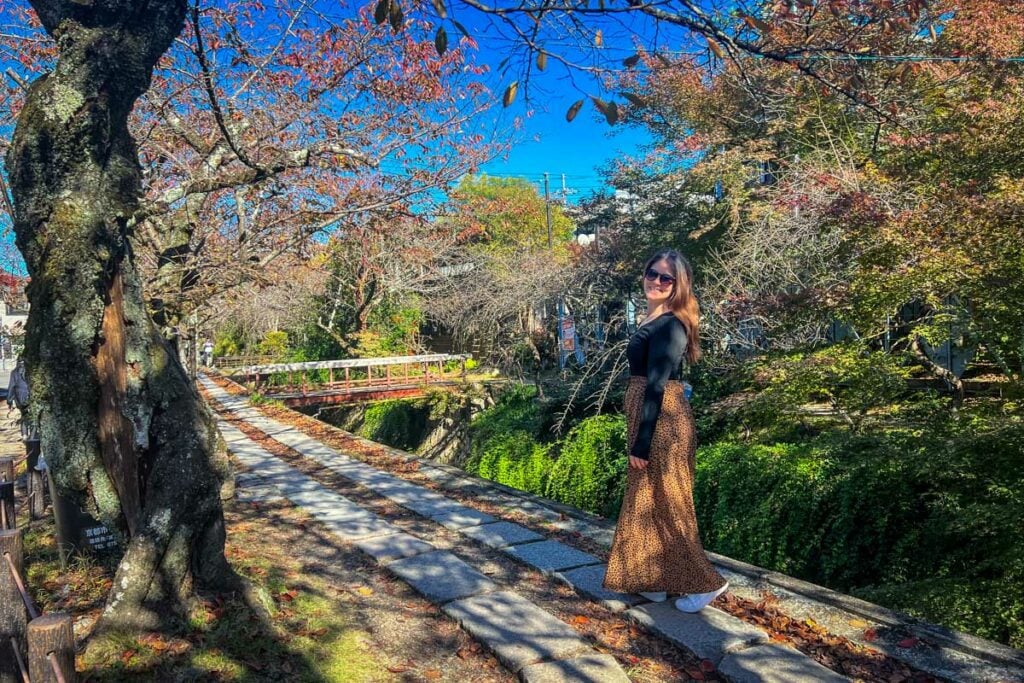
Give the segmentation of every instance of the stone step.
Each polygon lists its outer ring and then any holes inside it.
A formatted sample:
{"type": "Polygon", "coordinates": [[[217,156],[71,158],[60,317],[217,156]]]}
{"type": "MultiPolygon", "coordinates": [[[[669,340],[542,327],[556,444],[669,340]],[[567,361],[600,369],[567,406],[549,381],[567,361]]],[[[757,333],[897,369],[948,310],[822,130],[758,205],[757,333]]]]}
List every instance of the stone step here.
{"type": "Polygon", "coordinates": [[[467,631],[493,651],[500,661],[515,673],[527,666],[548,660],[572,658],[576,654],[591,654],[592,650],[571,627],[517,594],[505,591],[476,596],[449,603],[441,609],[454,619],[467,631]]]}
{"type": "Polygon", "coordinates": [[[523,668],[520,672],[520,678],[525,683],[629,683],[630,679],[611,655],[589,654],[570,659],[530,665],[523,668]]]}
{"type": "Polygon", "coordinates": [[[506,554],[539,570],[547,575],[552,575],[557,572],[588,565],[600,564],[601,560],[595,556],[554,540],[547,540],[538,542],[512,546],[502,549],[506,554]]]}
{"type": "Polygon", "coordinates": [[[450,552],[444,551],[432,551],[392,562],[387,565],[388,569],[432,602],[439,604],[496,590],[497,586],[488,578],[450,552]]]}
{"type": "Polygon", "coordinates": [[[495,522],[479,526],[463,529],[461,533],[490,547],[499,549],[514,545],[535,541],[544,540],[543,536],[517,524],[509,522],[495,522]]]}
{"type": "Polygon", "coordinates": [[[794,649],[776,644],[763,644],[727,654],[716,669],[733,683],[847,683],[850,679],[827,668],[794,649]]]}
{"type": "Polygon", "coordinates": [[[767,634],[758,628],[716,609],[708,607],[695,614],[682,613],[670,602],[660,603],[651,603],[632,608],[626,612],[627,616],[651,631],[704,659],[710,660],[717,666],[727,655],[768,641],[767,634]]]}
{"type": "Polygon", "coordinates": [[[603,586],[606,570],[606,564],[581,567],[576,569],[554,573],[556,578],[572,587],[579,593],[600,603],[612,612],[620,612],[647,601],[642,596],[635,594],[630,594],[607,590],[603,586]]]}

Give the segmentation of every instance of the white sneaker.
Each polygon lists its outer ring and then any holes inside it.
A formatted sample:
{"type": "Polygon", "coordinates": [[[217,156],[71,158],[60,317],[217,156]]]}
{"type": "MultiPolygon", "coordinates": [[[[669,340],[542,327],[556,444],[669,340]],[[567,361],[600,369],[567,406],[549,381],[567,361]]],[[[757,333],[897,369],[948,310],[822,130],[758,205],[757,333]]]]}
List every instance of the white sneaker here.
{"type": "Polygon", "coordinates": [[[653,602],[665,602],[667,599],[667,592],[661,591],[663,592],[641,592],[638,594],[653,602]]]}
{"type": "Polygon", "coordinates": [[[726,592],[729,586],[727,581],[722,587],[714,591],[705,593],[691,594],[677,599],[675,603],[676,608],[683,612],[690,613],[694,613],[698,612],[708,605],[721,595],[726,592]]]}

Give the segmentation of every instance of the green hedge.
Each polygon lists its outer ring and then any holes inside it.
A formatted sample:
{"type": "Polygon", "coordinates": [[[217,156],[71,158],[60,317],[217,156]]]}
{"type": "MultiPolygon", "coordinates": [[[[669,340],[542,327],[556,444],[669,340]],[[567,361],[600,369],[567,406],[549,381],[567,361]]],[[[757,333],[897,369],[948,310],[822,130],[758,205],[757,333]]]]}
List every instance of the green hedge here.
{"type": "Polygon", "coordinates": [[[623,416],[595,416],[582,421],[561,440],[552,440],[546,427],[551,419],[535,399],[535,391],[524,387],[502,395],[495,407],[479,416],[471,425],[470,432],[472,455],[466,465],[467,471],[487,479],[573,505],[597,513],[611,516],[617,514],[625,484],[625,422],[623,416]]]}
{"type": "Polygon", "coordinates": [[[1019,530],[1024,527],[1024,428],[1017,422],[981,431],[969,419],[956,428],[888,430],[864,437],[838,431],[826,433],[799,443],[751,444],[720,442],[699,450],[695,494],[699,522],[706,547],[723,554],[864,597],[942,624],[1020,647],[1024,646],[1024,549],[1019,530]]]}
{"type": "Polygon", "coordinates": [[[698,454],[694,497],[705,545],[722,554],[830,586],[844,588],[873,579],[883,572],[901,572],[906,561],[906,546],[919,546],[917,523],[925,511],[914,491],[905,462],[874,451],[868,443],[847,443],[851,449],[860,450],[855,458],[845,450],[833,450],[827,443],[752,445],[725,442],[702,448],[698,454]]]}
{"type": "Polygon", "coordinates": [[[507,434],[496,436],[489,440],[479,456],[474,458],[467,469],[478,476],[528,492],[541,493],[545,491],[553,462],[549,454],[551,445],[540,444],[526,431],[514,431],[507,434]]]}
{"type": "Polygon", "coordinates": [[[550,456],[551,445],[543,443],[540,438],[541,412],[534,399],[536,394],[532,387],[522,386],[507,391],[499,397],[495,406],[479,415],[472,423],[469,430],[471,454],[465,466],[467,471],[481,477],[525,491],[543,494],[553,461],[550,456]]]}
{"type": "Polygon", "coordinates": [[[617,517],[625,489],[627,464],[626,455],[626,425],[624,416],[608,416],[602,415],[585,419],[568,434],[561,447],[547,483],[546,496],[608,517],[617,517]]]}

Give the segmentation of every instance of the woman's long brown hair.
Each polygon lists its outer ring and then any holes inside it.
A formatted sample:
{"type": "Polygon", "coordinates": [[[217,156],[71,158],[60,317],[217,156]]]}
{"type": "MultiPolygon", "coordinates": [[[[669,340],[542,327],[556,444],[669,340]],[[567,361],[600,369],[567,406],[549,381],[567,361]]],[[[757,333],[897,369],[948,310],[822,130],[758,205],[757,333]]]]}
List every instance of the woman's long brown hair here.
{"type": "Polygon", "coordinates": [[[644,273],[656,263],[662,260],[667,261],[676,280],[671,294],[666,304],[669,309],[685,326],[688,339],[686,354],[687,363],[696,363],[701,357],[699,323],[700,313],[699,304],[692,290],[693,274],[692,267],[687,259],[675,250],[667,249],[658,252],[649,259],[644,268],[644,273]]]}

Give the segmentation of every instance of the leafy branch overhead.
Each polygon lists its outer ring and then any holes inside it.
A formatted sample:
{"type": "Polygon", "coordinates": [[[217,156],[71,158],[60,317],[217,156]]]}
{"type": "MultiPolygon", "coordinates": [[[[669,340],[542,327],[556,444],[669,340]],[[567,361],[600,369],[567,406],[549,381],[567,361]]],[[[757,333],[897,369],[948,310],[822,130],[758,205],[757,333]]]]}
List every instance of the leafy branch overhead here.
{"type": "MultiPolygon", "coordinates": [[[[859,0],[769,0],[738,7],[734,3],[678,2],[591,2],[587,0],[532,0],[508,6],[476,0],[459,0],[456,4],[486,16],[519,56],[519,84],[528,85],[531,64],[540,72],[548,70],[550,61],[559,63],[570,77],[585,73],[600,79],[624,69],[693,69],[709,75],[725,69],[736,69],[743,59],[755,58],[786,65],[795,73],[883,120],[893,119],[891,103],[880,101],[878,87],[907,56],[935,57],[956,56],[943,41],[943,27],[952,13],[961,9],[955,0],[890,0],[868,4],[859,0]],[[612,56],[622,48],[636,51],[624,59],[612,56]]],[[[589,100],[610,124],[621,119],[607,98],[592,95],[589,100]]],[[[449,12],[434,2],[438,18],[449,17],[449,12]]],[[[506,71],[511,55],[498,70],[506,71]]],[[[996,54],[978,56],[993,59],[996,54]]],[[[627,106],[643,106],[630,101],[627,106]]],[[[567,112],[568,121],[576,116],[567,112]]]]}

